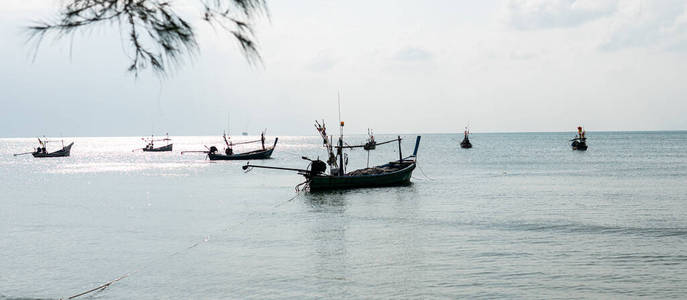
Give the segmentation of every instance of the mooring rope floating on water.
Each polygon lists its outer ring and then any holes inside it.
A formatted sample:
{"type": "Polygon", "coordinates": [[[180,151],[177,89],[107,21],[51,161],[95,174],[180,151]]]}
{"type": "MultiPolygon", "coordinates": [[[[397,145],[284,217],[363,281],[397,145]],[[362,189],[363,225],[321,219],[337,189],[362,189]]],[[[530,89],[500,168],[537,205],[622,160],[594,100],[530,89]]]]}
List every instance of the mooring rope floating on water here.
{"type": "Polygon", "coordinates": [[[68,300],[77,298],[88,294],[93,292],[100,291],[104,290],[112,284],[125,278],[138,271],[128,273],[121,276],[105,283],[99,286],[84,292],[71,296],[67,298],[60,298],[60,300],[68,299],[66,300],[68,300]]]}
{"type": "MultiPolygon", "coordinates": [[[[111,285],[132,275],[140,272],[153,265],[153,263],[149,264],[131,272],[126,273],[118,277],[93,288],[68,297],[62,297],[58,299],[63,300],[69,300],[74,299],[96,292],[102,291],[111,286],[111,285]]],[[[201,241],[198,241],[188,247],[170,254],[161,259],[166,259],[178,255],[210,241],[210,235],[206,235],[201,241]]],[[[235,227],[242,225],[251,220],[252,215],[257,212],[254,212],[250,214],[240,223],[228,226],[221,230],[220,233],[226,232],[235,227]]],[[[292,197],[286,201],[281,201],[276,204],[271,207],[273,208],[277,208],[284,204],[292,201],[300,195],[299,191],[297,191],[295,196],[292,197]]]]}
{"type": "Polygon", "coordinates": [[[432,181],[435,179],[429,177],[429,176],[426,175],[420,166],[421,165],[416,164],[416,165],[423,175],[424,176],[429,180],[432,181]]]}
{"type": "Polygon", "coordinates": [[[300,194],[300,190],[296,189],[296,194],[291,198],[284,202],[281,202],[274,206],[274,208],[280,207],[282,205],[290,202],[297,198],[300,194]]]}

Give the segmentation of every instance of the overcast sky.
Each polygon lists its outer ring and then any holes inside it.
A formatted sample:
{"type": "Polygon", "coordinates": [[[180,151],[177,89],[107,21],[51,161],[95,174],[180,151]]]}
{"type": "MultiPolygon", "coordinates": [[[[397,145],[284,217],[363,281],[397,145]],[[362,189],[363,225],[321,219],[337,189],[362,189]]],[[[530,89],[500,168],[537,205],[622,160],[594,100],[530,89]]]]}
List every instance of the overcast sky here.
{"type": "MultiPolygon", "coordinates": [[[[268,0],[270,19],[258,19],[257,34],[263,65],[250,66],[231,37],[196,21],[201,53],[163,80],[144,72],[136,79],[126,71],[128,60],[117,28],[103,27],[69,39],[45,42],[33,61],[24,26],[37,19],[50,17],[55,11],[55,2],[50,0],[3,0],[0,18],[0,137],[23,137],[43,135],[84,136],[134,136],[168,132],[172,135],[215,135],[226,129],[229,113],[232,133],[247,131],[252,134],[269,127],[269,133],[284,135],[315,134],[312,120],[324,118],[333,125],[337,119],[337,91],[341,94],[342,114],[349,133],[365,133],[368,126],[380,133],[459,133],[468,123],[475,132],[502,131],[574,131],[577,125],[584,125],[589,130],[687,130],[687,1],[594,0],[414,1],[334,1],[268,0]]],[[[192,6],[182,8],[185,14],[199,17],[200,13],[192,6]]]]}

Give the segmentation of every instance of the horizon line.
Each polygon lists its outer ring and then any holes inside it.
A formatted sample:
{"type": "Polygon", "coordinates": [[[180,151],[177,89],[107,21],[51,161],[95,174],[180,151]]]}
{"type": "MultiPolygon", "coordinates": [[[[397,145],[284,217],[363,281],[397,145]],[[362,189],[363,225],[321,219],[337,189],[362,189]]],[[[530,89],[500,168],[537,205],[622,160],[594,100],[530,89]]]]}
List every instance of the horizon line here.
{"type": "MultiPolygon", "coordinates": [[[[471,134],[511,134],[534,133],[578,133],[572,130],[570,131],[475,131],[470,131],[471,134]]],[[[668,130],[600,130],[590,131],[590,133],[598,132],[601,133],[640,133],[663,132],[687,132],[687,129],[672,129],[668,130]]],[[[462,132],[424,132],[420,133],[416,132],[390,133],[375,133],[375,135],[441,135],[462,134],[462,132]]],[[[145,137],[149,135],[106,135],[102,136],[70,136],[58,137],[62,139],[69,138],[127,138],[129,137],[134,138],[145,137]]],[[[0,139],[20,139],[42,137],[46,137],[59,138],[55,136],[40,135],[38,136],[28,136],[0,137],[0,139]]],[[[172,135],[170,136],[183,137],[193,137],[216,136],[214,135],[172,135]]],[[[280,135],[286,137],[299,136],[309,136],[311,135],[296,135],[290,134],[288,135],[280,135]]],[[[346,134],[349,136],[368,135],[364,133],[359,133],[357,134],[346,134]]],[[[267,135],[270,136],[278,137],[279,135],[267,135]]],[[[245,136],[240,134],[232,136],[245,136]]],[[[258,135],[245,135],[248,136],[260,136],[258,135]]],[[[314,132],[312,136],[318,136],[314,132]]],[[[164,135],[155,135],[158,136],[166,136],[164,135]]]]}

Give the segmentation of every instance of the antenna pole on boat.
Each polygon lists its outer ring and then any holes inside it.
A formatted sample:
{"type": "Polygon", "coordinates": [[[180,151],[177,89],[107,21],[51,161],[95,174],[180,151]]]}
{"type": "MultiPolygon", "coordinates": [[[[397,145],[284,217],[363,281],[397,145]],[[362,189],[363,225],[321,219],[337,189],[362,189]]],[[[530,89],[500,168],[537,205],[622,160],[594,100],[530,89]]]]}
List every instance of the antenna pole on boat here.
{"type": "Polygon", "coordinates": [[[341,139],[343,136],[343,123],[341,121],[341,111],[340,98],[340,94],[341,93],[337,92],[338,106],[338,113],[339,121],[341,125],[340,127],[340,131],[341,139]]]}
{"type": "Polygon", "coordinates": [[[402,162],[403,160],[401,144],[401,140],[400,136],[398,136],[398,140],[399,154],[399,162],[402,162]]]}
{"type": "Polygon", "coordinates": [[[345,169],[343,155],[343,133],[344,123],[341,119],[340,98],[340,94],[341,93],[337,92],[338,104],[338,110],[340,126],[340,131],[339,146],[337,152],[339,156],[339,175],[342,176],[345,174],[345,169]]]}

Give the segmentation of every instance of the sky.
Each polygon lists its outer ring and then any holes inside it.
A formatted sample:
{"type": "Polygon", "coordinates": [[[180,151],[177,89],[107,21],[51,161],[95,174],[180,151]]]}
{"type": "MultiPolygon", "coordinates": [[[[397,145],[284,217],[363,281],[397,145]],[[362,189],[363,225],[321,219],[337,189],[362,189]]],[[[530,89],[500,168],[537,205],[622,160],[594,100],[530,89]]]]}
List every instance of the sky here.
{"type": "Polygon", "coordinates": [[[195,25],[200,46],[199,54],[174,69],[165,79],[146,71],[136,77],[126,71],[128,60],[125,41],[116,26],[102,26],[66,39],[44,41],[36,54],[24,27],[55,15],[60,0],[4,0],[0,12],[0,131],[0,137],[67,136],[142,136],[151,134],[190,135],[218,135],[228,128],[233,135],[245,131],[253,135],[268,127],[268,135],[315,135],[313,121],[323,119],[333,126],[338,120],[337,96],[341,98],[341,114],[349,134],[365,134],[370,127],[378,133],[457,133],[469,125],[473,132],[573,131],[581,124],[590,132],[612,130],[687,130],[687,1],[611,0],[487,0],[378,1],[268,0],[269,16],[254,20],[262,63],[251,66],[229,34],[199,22],[200,10],[188,0],[173,2],[195,25]]]}

